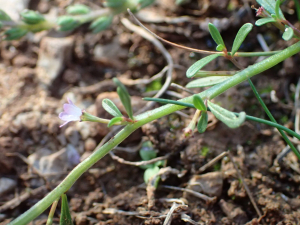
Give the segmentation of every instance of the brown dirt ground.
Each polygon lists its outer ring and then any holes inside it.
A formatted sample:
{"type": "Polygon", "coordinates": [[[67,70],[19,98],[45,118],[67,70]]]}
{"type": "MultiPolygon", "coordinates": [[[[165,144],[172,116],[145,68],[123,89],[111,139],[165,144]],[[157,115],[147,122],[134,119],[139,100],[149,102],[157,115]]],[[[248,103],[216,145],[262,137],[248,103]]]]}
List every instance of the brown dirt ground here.
{"type": "MultiPolygon", "coordinates": [[[[138,167],[122,164],[106,156],[81,177],[67,193],[75,224],[163,224],[164,219],[172,205],[168,200],[176,199],[185,202],[189,206],[182,211],[198,224],[300,224],[300,208],[300,167],[298,161],[291,152],[279,164],[274,163],[277,155],[284,149],[285,144],[276,130],[266,126],[246,121],[239,129],[231,129],[209,117],[213,123],[204,134],[195,133],[190,139],[182,138],[182,130],[189,120],[181,116],[174,114],[146,125],[129,137],[121,146],[133,149],[144,139],[150,140],[160,156],[172,153],[165,165],[183,173],[182,178],[172,174],[161,181],[155,193],[154,207],[149,208],[146,188],[143,184],[143,170],[138,167]],[[229,149],[263,217],[259,218],[229,157],[225,157],[204,171],[198,170],[204,165],[220,154],[229,149]],[[190,188],[218,199],[209,204],[199,198],[178,190],[170,190],[167,186],[190,188]],[[192,186],[191,181],[197,180],[202,188],[192,186]]],[[[0,84],[0,176],[14,181],[15,185],[0,196],[0,206],[13,199],[17,200],[4,209],[0,207],[0,224],[5,224],[32,206],[57,184],[73,166],[63,167],[65,161],[58,157],[55,161],[56,174],[51,180],[37,174],[19,155],[26,157],[45,148],[51,154],[59,151],[70,144],[78,151],[82,158],[87,157],[96,146],[109,131],[105,126],[88,123],[84,125],[74,122],[60,129],[61,122],[57,116],[66,100],[66,93],[71,94],[79,105],[103,118],[108,116],[101,108],[101,99],[108,96],[118,102],[115,92],[115,86],[108,80],[116,76],[120,78],[134,79],[150,77],[159,72],[166,64],[161,52],[150,43],[138,35],[129,31],[116,19],[110,29],[96,35],[89,33],[86,25],[69,34],[73,39],[71,53],[55,80],[45,87],[38,77],[37,59],[42,50],[41,43],[48,33],[38,34],[38,41],[24,38],[20,41],[0,42],[1,61],[0,66],[1,79],[0,84]],[[29,191],[33,191],[31,196],[21,200],[17,197],[29,191]],[[107,51],[104,55],[99,55],[95,50],[98,46],[107,51]],[[115,48],[117,53],[109,54],[115,48]]],[[[255,20],[254,11],[247,12],[247,6],[253,4],[253,1],[224,0],[202,1],[194,1],[183,6],[175,6],[172,1],[165,0],[147,10],[165,17],[189,16],[190,22],[172,24],[166,23],[147,24],[157,34],[171,41],[194,48],[214,50],[213,42],[207,33],[199,28],[209,18],[214,18],[220,21],[225,18],[229,18],[229,26],[223,29],[222,34],[226,44],[230,46],[238,29],[243,23],[255,20]]],[[[295,85],[299,76],[299,54],[259,76],[252,78],[263,99],[277,120],[293,130],[295,85]],[[280,101],[273,103],[270,99],[270,90],[275,90],[280,101]]],[[[247,114],[263,118],[267,118],[246,82],[231,89],[215,100],[234,112],[245,110],[247,114]]],[[[261,33],[275,51],[291,44],[281,40],[280,34],[275,28],[266,26],[259,28],[255,27],[242,47],[244,51],[262,51],[255,35],[261,33]]],[[[184,69],[176,69],[173,75],[173,82],[184,85],[189,81],[185,76],[185,71],[200,55],[165,45],[176,64],[181,65],[184,69]]],[[[67,1],[54,1],[32,1],[31,8],[46,13],[52,8],[58,8],[62,13],[67,1]]],[[[128,87],[131,95],[136,97],[135,103],[137,110],[142,105],[141,98],[146,91],[145,85],[140,84],[128,87]]],[[[223,59],[219,59],[206,66],[206,70],[233,70],[235,66],[223,59]]],[[[116,151],[115,154],[129,161],[141,161],[138,151],[116,151]]],[[[180,219],[181,212],[175,212],[172,224],[190,224],[180,219]]],[[[45,224],[48,210],[36,219],[34,224],[45,224]]],[[[245,66],[252,64],[257,58],[242,58],[238,61],[245,66]]],[[[284,6],[286,12],[293,7],[292,0],[284,6]]],[[[77,2],[99,5],[98,1],[79,1],[72,1],[77,2]]],[[[194,110],[183,110],[191,118],[194,110]]],[[[287,15],[288,19],[295,21],[296,15],[287,15]]],[[[54,220],[58,224],[59,212],[58,209],[54,220]]],[[[185,93],[173,88],[169,89],[184,95],[185,93]]]]}

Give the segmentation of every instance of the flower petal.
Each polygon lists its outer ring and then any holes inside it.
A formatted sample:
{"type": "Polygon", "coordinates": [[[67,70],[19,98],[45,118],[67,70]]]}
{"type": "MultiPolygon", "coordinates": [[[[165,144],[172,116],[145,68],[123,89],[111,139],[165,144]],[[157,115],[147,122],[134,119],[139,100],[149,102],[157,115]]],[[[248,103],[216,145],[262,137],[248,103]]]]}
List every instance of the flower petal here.
{"type": "Polygon", "coordinates": [[[79,117],[72,115],[69,114],[64,112],[62,112],[59,114],[59,118],[62,120],[67,121],[80,121],[80,117],[79,117]]]}
{"type": "Polygon", "coordinates": [[[63,107],[64,108],[64,112],[66,112],[68,114],[73,115],[79,117],[83,114],[82,113],[81,109],[74,105],[68,104],[64,104],[63,107]]]}

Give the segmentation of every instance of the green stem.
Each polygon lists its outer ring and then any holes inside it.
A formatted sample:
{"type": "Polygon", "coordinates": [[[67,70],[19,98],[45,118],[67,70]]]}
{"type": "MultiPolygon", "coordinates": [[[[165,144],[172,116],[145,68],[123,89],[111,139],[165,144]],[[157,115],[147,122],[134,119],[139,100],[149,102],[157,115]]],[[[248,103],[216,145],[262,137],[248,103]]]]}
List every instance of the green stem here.
{"type": "MultiPolygon", "coordinates": [[[[258,93],[254,85],[250,79],[248,79],[248,81],[256,97],[272,122],[277,123],[277,122],[265,104],[258,93]]],[[[288,138],[287,136],[281,129],[277,128],[280,133],[281,134],[283,138],[290,147],[294,153],[298,158],[300,161],[300,154],[299,152],[288,138]]]]}
{"type": "MultiPolygon", "coordinates": [[[[247,115],[246,114],[246,119],[252,121],[261,123],[283,130],[292,136],[293,136],[300,140],[300,135],[297,133],[277,123],[255,117],[247,115]]],[[[149,101],[153,101],[165,104],[172,104],[190,108],[195,108],[195,106],[193,104],[177,101],[166,99],[154,98],[150,98],[146,97],[148,98],[143,98],[144,100],[149,101]]],[[[238,113],[234,113],[238,116],[240,114],[238,113]]]]}
{"type": "MultiPolygon", "coordinates": [[[[179,110],[180,110],[186,107],[175,105],[166,105],[134,117],[137,121],[136,123],[128,125],[121,130],[118,134],[101,147],[95,150],[93,154],[82,162],[72,170],[66,178],[51,192],[27,211],[9,224],[13,225],[25,225],[34,219],[46,210],[51,204],[71,187],[79,177],[99,160],[105,156],[108,152],[118,145],[134,131],[138,128],[145,124],[179,110]]],[[[248,79],[248,78],[258,74],[276,65],[286,59],[299,52],[300,52],[300,41],[282,51],[256,64],[251,66],[231,77],[222,83],[218,84],[203,92],[198,94],[203,99],[211,99],[219,95],[228,89],[248,79]]],[[[182,102],[189,103],[193,103],[193,96],[191,96],[181,100],[182,102]]]]}
{"type": "Polygon", "coordinates": [[[263,56],[270,56],[278,53],[282,51],[280,50],[281,51],[277,51],[261,52],[236,52],[234,56],[235,57],[248,57],[263,56]]]}

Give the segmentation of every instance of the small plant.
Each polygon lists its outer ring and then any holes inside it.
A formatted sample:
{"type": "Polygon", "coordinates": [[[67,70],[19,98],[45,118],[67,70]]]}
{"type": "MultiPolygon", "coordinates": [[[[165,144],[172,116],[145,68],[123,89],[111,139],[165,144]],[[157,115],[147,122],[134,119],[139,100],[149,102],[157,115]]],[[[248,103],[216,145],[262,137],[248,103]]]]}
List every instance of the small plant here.
{"type": "MultiPolygon", "coordinates": [[[[128,117],[124,116],[113,102],[105,98],[102,103],[103,108],[115,118],[108,120],[95,117],[79,109],[68,99],[69,103],[64,105],[64,112],[60,114],[60,118],[66,122],[62,126],[71,121],[89,121],[105,123],[109,126],[118,125],[125,126],[122,130],[100,148],[96,149],[88,159],[82,162],[49,194],[30,209],[15,220],[10,224],[26,224],[38,216],[62,196],[63,209],[65,221],[69,219],[65,194],[78,178],[99,160],[136,130],[145,124],[177,111],[188,107],[196,110],[192,120],[184,131],[185,136],[189,136],[196,130],[200,133],[205,132],[208,122],[208,116],[207,111],[211,111],[216,117],[230,128],[238,128],[246,119],[276,127],[299,159],[300,154],[283,131],[295,137],[300,140],[300,135],[293,131],[277,123],[259,96],[250,78],[276,65],[286,59],[300,52],[300,41],[281,51],[269,52],[256,52],[248,53],[237,51],[254,25],[247,23],[242,26],[236,36],[230,52],[225,44],[219,31],[213,24],[209,24],[209,31],[217,46],[216,51],[206,51],[175,45],[182,48],[196,52],[209,55],[194,63],[186,72],[187,78],[201,77],[187,84],[187,88],[211,86],[207,90],[176,101],[154,98],[145,98],[145,100],[167,104],[158,108],[139,115],[134,115],[131,105],[131,98],[125,86],[115,77],[114,81],[117,86],[117,92],[126,111],[128,117]],[[236,113],[228,110],[219,105],[213,103],[213,99],[230,88],[235,86],[244,81],[248,81],[263,108],[272,121],[264,120],[247,115],[243,112],[236,113]],[[232,72],[215,72],[201,70],[204,66],[218,57],[224,57],[229,60],[237,67],[238,71],[232,72]],[[268,58],[244,69],[236,60],[236,57],[251,57],[253,56],[271,56],[268,58]]],[[[29,31],[36,32],[54,27],[58,25],[60,30],[67,31],[72,30],[84,23],[91,22],[90,28],[95,33],[105,29],[111,22],[113,16],[129,8],[135,10],[148,5],[153,1],[138,0],[134,1],[124,1],[106,0],[107,10],[103,13],[93,13],[90,8],[80,5],[69,7],[67,11],[68,15],[58,18],[57,23],[50,23],[41,15],[35,12],[29,11],[22,13],[22,23],[13,23],[7,14],[1,11],[0,19],[5,30],[5,35],[7,40],[17,39],[23,36],[29,31]]],[[[300,39],[300,31],[286,19],[280,9],[280,0],[256,0],[261,6],[257,11],[257,16],[263,17],[256,22],[257,27],[271,22],[283,32],[282,39],[287,40],[293,38],[300,39]]],[[[141,167],[145,169],[144,178],[146,183],[159,172],[159,166],[163,166],[160,160],[159,162],[141,167]]],[[[145,142],[140,151],[141,160],[150,160],[156,157],[156,153],[150,142],[145,142]]],[[[155,182],[155,186],[158,186],[159,177],[155,182]]],[[[154,34],[160,40],[170,43],[154,34]]],[[[299,14],[299,5],[297,10],[299,14]]]]}

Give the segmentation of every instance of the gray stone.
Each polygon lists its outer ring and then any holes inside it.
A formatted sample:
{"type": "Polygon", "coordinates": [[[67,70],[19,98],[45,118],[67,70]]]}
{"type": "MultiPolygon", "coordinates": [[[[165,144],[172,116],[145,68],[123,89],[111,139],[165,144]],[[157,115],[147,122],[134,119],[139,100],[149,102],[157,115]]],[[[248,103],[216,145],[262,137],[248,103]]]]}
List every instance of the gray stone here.
{"type": "Polygon", "coordinates": [[[77,146],[79,142],[80,138],[80,135],[78,131],[71,126],[69,126],[65,131],[65,135],[69,143],[70,143],[75,146],[77,146]]]}
{"type": "Polygon", "coordinates": [[[11,190],[15,188],[17,183],[16,182],[16,181],[9,178],[2,177],[1,179],[0,177],[0,196],[8,192],[9,191],[13,191],[11,190]]]}
{"type": "Polygon", "coordinates": [[[39,51],[38,55],[37,68],[37,75],[41,83],[47,87],[51,86],[52,82],[57,78],[64,68],[64,65],[71,59],[71,55],[74,42],[74,37],[70,37],[58,38],[48,37],[44,37],[41,42],[39,51]]]}

